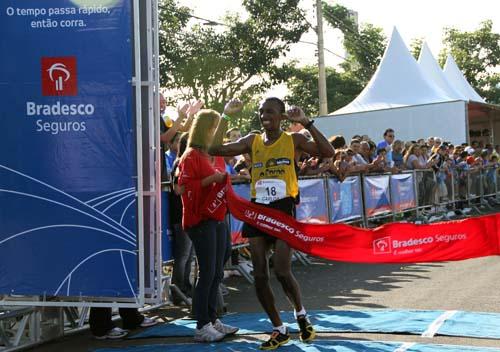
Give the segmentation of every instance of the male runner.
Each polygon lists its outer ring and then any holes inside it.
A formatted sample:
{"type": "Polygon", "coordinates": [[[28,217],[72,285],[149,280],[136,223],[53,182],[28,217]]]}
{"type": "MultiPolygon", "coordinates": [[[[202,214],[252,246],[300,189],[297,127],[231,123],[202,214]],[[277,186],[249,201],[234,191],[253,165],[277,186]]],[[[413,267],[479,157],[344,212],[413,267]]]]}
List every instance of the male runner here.
{"type": "MultiPolygon", "coordinates": [[[[217,128],[213,143],[209,150],[210,155],[233,156],[247,153],[251,154],[251,196],[253,201],[295,216],[295,206],[298,202],[299,191],[296,167],[296,159],[302,152],[313,156],[332,157],[335,151],[329,142],[313,124],[313,120],[308,119],[300,108],[295,107],[286,112],[284,103],[279,98],[268,98],[259,106],[259,118],[265,132],[261,135],[250,134],[236,141],[222,145],[222,140],[227,128],[229,117],[224,114],[217,128]],[[300,133],[286,133],[281,128],[281,121],[286,119],[302,124],[311,134],[312,141],[300,133]]],[[[243,228],[243,236],[249,238],[257,297],[273,324],[273,332],[268,340],[259,347],[264,350],[273,350],[287,343],[291,339],[288,330],[283,324],[275,304],[275,300],[269,281],[269,253],[274,246],[273,262],[275,274],[289,300],[294,307],[297,321],[300,328],[300,340],[307,342],[315,338],[315,331],[306,315],[306,311],[302,304],[299,286],[291,271],[291,259],[293,251],[286,242],[268,235],[246,224],[243,228]]],[[[241,110],[242,104],[238,101],[232,100],[226,106],[225,111],[235,113],[241,110]]]]}

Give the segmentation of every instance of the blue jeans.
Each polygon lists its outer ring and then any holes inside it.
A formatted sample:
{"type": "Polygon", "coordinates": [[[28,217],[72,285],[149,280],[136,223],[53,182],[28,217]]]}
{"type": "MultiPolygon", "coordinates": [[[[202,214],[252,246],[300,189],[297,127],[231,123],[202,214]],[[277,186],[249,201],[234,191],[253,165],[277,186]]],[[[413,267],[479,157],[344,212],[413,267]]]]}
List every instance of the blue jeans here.
{"type": "Polygon", "coordinates": [[[210,322],[214,322],[217,318],[216,310],[217,296],[219,286],[222,281],[224,274],[224,265],[230,256],[231,248],[231,244],[228,229],[225,223],[214,220],[206,220],[188,229],[187,232],[194,246],[198,260],[199,270],[199,276],[194,295],[194,312],[196,317],[198,330],[210,322]]]}
{"type": "Polygon", "coordinates": [[[174,240],[174,261],[172,277],[172,283],[176,285],[184,294],[191,296],[191,285],[189,280],[191,271],[191,267],[193,256],[193,245],[187,233],[182,228],[181,224],[173,224],[174,240]]]}

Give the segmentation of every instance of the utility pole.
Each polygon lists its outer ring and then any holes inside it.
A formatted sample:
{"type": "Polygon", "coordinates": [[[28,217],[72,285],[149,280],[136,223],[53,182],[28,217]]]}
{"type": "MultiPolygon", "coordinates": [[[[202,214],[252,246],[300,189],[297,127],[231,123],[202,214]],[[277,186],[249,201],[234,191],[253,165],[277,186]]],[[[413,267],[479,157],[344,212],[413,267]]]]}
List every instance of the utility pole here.
{"type": "Polygon", "coordinates": [[[324,54],[323,22],[322,7],[322,0],[316,0],[317,24],[316,30],[318,39],[318,65],[319,73],[318,82],[319,104],[319,115],[323,116],[328,114],[327,96],[326,81],[326,76],[324,54]]]}

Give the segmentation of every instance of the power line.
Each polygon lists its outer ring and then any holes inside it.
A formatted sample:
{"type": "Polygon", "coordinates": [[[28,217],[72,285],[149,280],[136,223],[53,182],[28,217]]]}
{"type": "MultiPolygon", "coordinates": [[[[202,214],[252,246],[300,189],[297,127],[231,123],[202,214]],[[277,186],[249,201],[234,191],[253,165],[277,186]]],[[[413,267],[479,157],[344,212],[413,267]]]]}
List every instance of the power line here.
{"type": "MultiPolygon", "coordinates": [[[[348,59],[344,57],[339,54],[336,53],[332,51],[327,48],[324,48],[324,50],[335,56],[344,60],[346,60],[348,59]]],[[[299,43],[303,43],[312,45],[317,46],[317,43],[310,42],[301,40],[300,39],[299,43]]]]}
{"type": "Polygon", "coordinates": [[[329,12],[329,16],[330,16],[335,19],[338,23],[337,27],[342,31],[344,31],[348,32],[354,36],[357,40],[352,43],[358,47],[358,49],[362,49],[369,53],[375,55],[376,53],[370,48],[366,46],[364,42],[361,38],[360,34],[349,27],[343,25],[343,21],[338,17],[333,14],[333,13],[329,12]]]}

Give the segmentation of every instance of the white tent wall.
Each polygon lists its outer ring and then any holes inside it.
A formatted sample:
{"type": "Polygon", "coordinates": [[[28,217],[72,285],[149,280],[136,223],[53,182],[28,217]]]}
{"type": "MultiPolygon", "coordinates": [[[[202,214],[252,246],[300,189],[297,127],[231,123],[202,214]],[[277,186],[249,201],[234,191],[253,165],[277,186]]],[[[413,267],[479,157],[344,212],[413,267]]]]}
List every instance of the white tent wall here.
{"type": "Polygon", "coordinates": [[[377,142],[382,139],[383,133],[387,128],[394,128],[397,139],[408,140],[416,140],[420,138],[426,138],[430,135],[439,136],[455,144],[465,142],[467,138],[467,103],[463,101],[449,102],[421,105],[339,115],[321,117],[316,119],[315,124],[327,137],[335,135],[343,135],[348,142],[354,135],[367,135],[377,142]]]}

